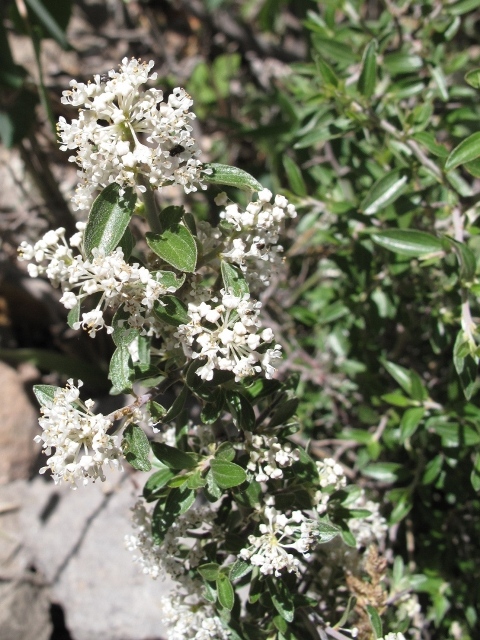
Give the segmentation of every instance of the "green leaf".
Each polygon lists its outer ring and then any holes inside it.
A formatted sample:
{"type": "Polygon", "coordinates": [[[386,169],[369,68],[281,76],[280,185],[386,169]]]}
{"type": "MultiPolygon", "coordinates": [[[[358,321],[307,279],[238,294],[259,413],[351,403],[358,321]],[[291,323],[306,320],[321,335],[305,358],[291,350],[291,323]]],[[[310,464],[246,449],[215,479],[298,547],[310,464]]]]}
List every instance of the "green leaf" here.
{"type": "Polygon", "coordinates": [[[113,252],[121,241],[135,208],[136,196],[132,188],[126,188],[122,197],[120,194],[121,186],[113,182],[105,188],[94,201],[88,219],[84,237],[84,250],[88,259],[92,259],[92,250],[98,248],[107,255],[113,252]]]}
{"type": "Polygon", "coordinates": [[[154,425],[155,425],[163,420],[166,414],[166,409],[161,405],[155,401],[151,401],[147,403],[147,408],[154,425]]]}
{"type": "Polygon", "coordinates": [[[180,223],[185,213],[185,210],[183,206],[178,206],[172,205],[165,208],[160,212],[159,217],[160,224],[162,229],[167,229],[177,225],[180,223]]]}
{"type": "Polygon", "coordinates": [[[210,468],[206,476],[207,483],[207,487],[205,491],[205,495],[209,501],[213,502],[219,499],[222,495],[222,490],[215,481],[213,475],[212,469],[210,468]]]}
{"type": "Polygon", "coordinates": [[[402,417],[400,424],[401,442],[403,443],[415,433],[425,414],[425,409],[422,407],[413,407],[406,410],[402,417]]]}
{"type": "Polygon", "coordinates": [[[331,85],[334,87],[338,87],[338,79],[329,64],[321,58],[315,51],[314,53],[314,59],[317,70],[321,78],[326,85],[331,85]]]}
{"type": "Polygon", "coordinates": [[[202,474],[202,472],[199,468],[192,473],[188,475],[188,479],[186,485],[188,488],[196,490],[205,486],[207,481],[205,477],[202,474]]]}
{"type": "Polygon", "coordinates": [[[370,98],[374,93],[376,81],[376,73],[377,65],[376,60],[377,44],[376,40],[372,40],[365,49],[363,56],[361,73],[358,82],[357,87],[361,94],[368,98],[370,98]]]}
{"type": "Polygon", "coordinates": [[[73,329],[73,325],[78,322],[80,321],[81,304],[80,301],[69,311],[67,318],[67,322],[69,327],[73,329]]]}
{"type": "Polygon", "coordinates": [[[112,394],[118,394],[127,391],[131,391],[135,372],[134,371],[131,358],[127,344],[122,344],[117,347],[112,356],[110,361],[108,377],[111,381],[113,386],[112,394]]]}
{"type": "Polygon", "coordinates": [[[203,578],[208,581],[216,581],[219,574],[220,565],[218,563],[210,562],[211,563],[206,563],[197,567],[198,571],[203,578]]]}
{"type": "Polygon", "coordinates": [[[233,587],[227,575],[220,572],[216,580],[216,585],[219,603],[226,609],[230,612],[233,608],[235,600],[235,596],[233,587]]]}
{"type": "Polygon", "coordinates": [[[395,505],[392,511],[388,520],[390,525],[392,525],[402,521],[411,510],[413,506],[410,497],[406,491],[406,494],[395,501],[392,501],[395,505]]]}
{"type": "Polygon", "coordinates": [[[299,398],[292,398],[287,400],[280,405],[278,407],[274,412],[268,424],[269,429],[279,425],[286,424],[291,417],[295,415],[299,402],[299,398]]]}
{"type": "Polygon", "coordinates": [[[318,542],[320,544],[328,543],[337,536],[339,535],[341,530],[336,526],[329,522],[324,521],[320,521],[317,526],[318,542]]]}
{"type": "Polygon", "coordinates": [[[223,282],[226,290],[232,293],[234,296],[243,298],[244,295],[249,293],[249,288],[244,276],[239,268],[235,267],[229,263],[222,260],[221,263],[221,270],[223,282]]]}
{"type": "Polygon", "coordinates": [[[383,628],[381,620],[379,615],[377,611],[374,607],[370,605],[366,605],[366,608],[372,628],[374,632],[376,640],[377,640],[383,637],[383,628]]]}
{"type": "Polygon", "coordinates": [[[375,183],[365,197],[360,206],[360,210],[366,215],[372,215],[383,209],[394,202],[408,187],[408,175],[397,170],[389,172],[375,183]]]}
{"type": "Polygon", "coordinates": [[[384,56],[383,64],[390,74],[395,75],[411,74],[420,71],[424,66],[424,61],[419,55],[407,53],[399,51],[394,53],[388,54],[384,56]]]}
{"type": "Polygon", "coordinates": [[[434,482],[438,477],[441,471],[443,466],[444,458],[443,454],[439,454],[434,458],[427,463],[424,473],[422,477],[422,484],[428,485],[434,482]]]}
{"type": "Polygon", "coordinates": [[[293,193],[301,197],[307,196],[306,186],[302,174],[301,170],[297,164],[287,155],[284,155],[282,160],[283,164],[287,177],[290,187],[293,193]]]}
{"type": "Polygon", "coordinates": [[[465,76],[465,81],[471,86],[476,89],[480,89],[480,68],[479,68],[469,71],[465,76]]]}
{"type": "Polygon", "coordinates": [[[322,37],[315,34],[312,37],[312,42],[316,49],[320,54],[320,55],[328,57],[334,63],[344,66],[352,64],[357,61],[357,57],[352,48],[345,43],[335,39],[322,37]]]}
{"type": "Polygon", "coordinates": [[[194,491],[186,487],[172,488],[169,493],[164,505],[161,499],[157,504],[152,515],[152,532],[154,540],[156,544],[161,544],[168,530],[181,514],[185,513],[194,504],[196,495],[194,491]]]}
{"type": "Polygon", "coordinates": [[[175,475],[175,472],[167,467],[158,470],[149,477],[143,489],[143,497],[149,502],[157,499],[158,495],[161,491],[175,475]]]}
{"type": "Polygon", "coordinates": [[[476,9],[480,6],[480,0],[461,0],[455,4],[447,5],[446,8],[447,12],[453,15],[458,16],[463,15],[476,9]]]}
{"type": "Polygon", "coordinates": [[[452,238],[446,236],[446,239],[450,244],[458,260],[460,268],[460,279],[465,282],[470,282],[474,279],[476,270],[477,263],[474,253],[463,243],[459,242],[452,238]]]}
{"type": "Polygon", "coordinates": [[[124,260],[128,261],[130,257],[135,246],[135,240],[131,231],[129,227],[127,227],[118,245],[122,250],[124,256],[124,260]]]}
{"type": "Polygon", "coordinates": [[[187,324],[190,320],[186,306],[179,298],[169,295],[161,297],[161,301],[154,302],[153,311],[156,317],[167,324],[173,326],[179,326],[182,324],[187,324]]]}
{"type": "Polygon", "coordinates": [[[455,168],[460,165],[474,160],[480,156],[480,132],[475,132],[469,136],[453,149],[446,161],[445,166],[445,170],[448,171],[455,168]]]}
{"type": "Polygon", "coordinates": [[[56,386],[50,385],[33,385],[33,391],[38,401],[41,406],[50,407],[53,403],[55,392],[61,388],[56,386]]]}
{"type": "Polygon", "coordinates": [[[229,576],[232,581],[238,580],[252,571],[253,568],[252,565],[240,559],[237,559],[231,568],[229,576]]]}
{"type": "Polygon", "coordinates": [[[480,491],[480,452],[477,452],[474,457],[473,462],[473,466],[470,478],[474,491],[480,491]]]}
{"type": "Polygon", "coordinates": [[[250,431],[254,430],[256,422],[255,413],[250,403],[244,395],[229,390],[226,394],[227,403],[234,418],[240,428],[250,431]]]}
{"type": "Polygon", "coordinates": [[[267,582],[272,601],[277,612],[288,622],[293,622],[294,614],[295,613],[293,596],[282,579],[268,578],[267,582]]]}
{"type": "Polygon", "coordinates": [[[151,468],[151,464],[149,460],[150,444],[146,435],[142,429],[137,425],[133,424],[129,424],[124,431],[122,443],[122,449],[126,459],[133,468],[142,471],[149,471],[151,468]]]}
{"type": "Polygon", "coordinates": [[[415,372],[407,369],[399,365],[380,358],[380,361],[387,371],[397,382],[403,389],[408,394],[415,400],[421,401],[427,398],[428,394],[419,375],[415,372]]]}
{"type": "Polygon", "coordinates": [[[228,461],[216,458],[210,461],[210,467],[214,481],[221,489],[226,489],[240,485],[246,480],[246,474],[243,468],[236,464],[228,461]]]}
{"type": "Polygon", "coordinates": [[[178,224],[174,224],[160,234],[149,232],[146,235],[146,240],[148,245],[152,251],[166,262],[181,271],[193,273],[195,270],[197,259],[197,245],[191,233],[184,225],[178,224]]]}
{"type": "Polygon", "coordinates": [[[210,174],[202,173],[202,180],[207,183],[214,184],[226,185],[247,191],[258,192],[263,189],[262,185],[252,176],[246,172],[242,170],[232,166],[214,163],[208,163],[203,165],[203,169],[209,169],[212,171],[210,174]]]}
{"type": "Polygon", "coordinates": [[[180,413],[182,411],[189,392],[187,387],[185,385],[163,418],[164,422],[169,422],[175,419],[180,413]]]}
{"type": "Polygon", "coordinates": [[[234,446],[231,442],[226,441],[221,443],[218,447],[215,453],[215,458],[226,461],[230,462],[234,459],[236,454],[234,446]]]}
{"type": "Polygon", "coordinates": [[[151,445],[153,453],[158,460],[168,467],[175,470],[194,469],[197,465],[196,458],[174,447],[172,447],[164,443],[152,442],[151,445]]]}
{"type": "Polygon", "coordinates": [[[392,392],[394,393],[389,393],[381,395],[381,399],[391,405],[399,407],[406,407],[410,406],[414,403],[409,399],[405,397],[402,393],[398,392],[392,392]]]}
{"type": "Polygon", "coordinates": [[[432,133],[422,131],[414,134],[412,138],[416,141],[426,147],[429,152],[438,157],[443,158],[448,157],[449,153],[446,147],[442,144],[437,143],[435,138],[432,133]]]}
{"type": "Polygon", "coordinates": [[[422,231],[399,229],[389,230],[372,234],[371,238],[376,243],[392,252],[410,257],[418,257],[434,253],[443,252],[441,240],[431,234],[422,231]]]}
{"type": "Polygon", "coordinates": [[[213,424],[221,415],[223,411],[225,403],[225,395],[222,389],[213,396],[213,401],[208,400],[202,409],[201,414],[201,419],[203,423],[208,424],[213,424]]]}
{"type": "Polygon", "coordinates": [[[480,386],[480,381],[478,375],[478,366],[479,358],[473,356],[469,353],[462,355],[463,348],[467,341],[464,332],[460,331],[457,336],[454,347],[453,356],[453,360],[456,371],[460,379],[464,394],[467,400],[470,400],[477,392],[480,386]]]}
{"type": "Polygon", "coordinates": [[[175,273],[170,271],[156,271],[151,273],[157,282],[161,283],[165,288],[169,289],[172,293],[181,287],[185,281],[185,274],[183,274],[178,278],[175,273]]]}
{"type": "Polygon", "coordinates": [[[362,470],[362,474],[366,476],[374,479],[380,482],[391,483],[396,482],[399,478],[399,472],[402,468],[403,465],[396,463],[381,462],[379,463],[372,463],[368,465],[362,470]]]}

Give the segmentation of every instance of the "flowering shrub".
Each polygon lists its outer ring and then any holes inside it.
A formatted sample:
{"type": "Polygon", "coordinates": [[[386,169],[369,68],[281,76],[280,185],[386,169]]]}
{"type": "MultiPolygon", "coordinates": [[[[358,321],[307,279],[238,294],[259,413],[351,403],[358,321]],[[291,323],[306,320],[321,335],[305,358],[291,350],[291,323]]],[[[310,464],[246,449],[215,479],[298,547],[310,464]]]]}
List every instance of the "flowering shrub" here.
{"type": "MultiPolygon", "coordinates": [[[[298,440],[296,377],[275,377],[283,352],[264,316],[259,298],[275,272],[282,269],[280,238],[285,224],[296,217],[295,207],[282,195],[275,196],[244,171],[229,166],[200,164],[197,142],[192,138],[192,100],[183,89],[175,89],[165,102],[161,90],[141,87],[156,78],[150,63],[124,59],[119,69],[86,84],[73,81],[61,101],[80,108],[78,120],[58,124],[63,150],[76,152],[70,159],[78,165],[80,182],[73,200],[76,209],[89,209],[88,222],[77,224],[77,233],[68,239],[63,228],[51,231],[32,246],[24,241],[19,250],[31,276],[45,275],[61,292],[71,328],[86,331],[93,340],[100,331],[110,334],[115,345],[109,372],[113,394],[131,393],[133,401],[108,416],[93,413],[94,401],[80,399],[81,382],[68,381],[66,389],[40,384],[34,389],[41,406],[42,443],[54,481],[76,485],[104,479],[104,464],[121,471],[125,460],[136,469],[152,472],[133,510],[132,531],[125,543],[144,573],[154,578],[169,574],[179,586],[163,606],[170,638],[279,638],[366,638],[383,635],[380,616],[389,608],[395,630],[408,628],[410,618],[402,613],[401,604],[411,596],[405,584],[401,598],[390,597],[385,562],[378,550],[384,548],[387,527],[377,504],[347,480],[342,465],[327,456],[316,460],[298,440]],[[213,185],[217,226],[198,220],[179,205],[157,209],[163,186],[180,184],[187,192],[213,185]],[[145,217],[145,234],[135,238],[129,226],[133,215],[145,217]],[[165,406],[167,389],[175,399],[165,406]]],[[[403,640],[402,632],[384,636],[403,640]]]]}

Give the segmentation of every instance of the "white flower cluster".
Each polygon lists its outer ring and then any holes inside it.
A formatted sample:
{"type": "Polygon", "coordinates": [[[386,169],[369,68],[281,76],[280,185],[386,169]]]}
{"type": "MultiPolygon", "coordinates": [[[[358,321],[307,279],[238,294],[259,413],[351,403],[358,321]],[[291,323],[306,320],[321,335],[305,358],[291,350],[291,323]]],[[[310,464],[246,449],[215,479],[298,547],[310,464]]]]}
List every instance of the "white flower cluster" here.
{"type": "Polygon", "coordinates": [[[316,461],[317,471],[318,469],[320,490],[315,493],[314,500],[318,513],[322,514],[326,511],[328,502],[332,492],[346,486],[346,479],[341,465],[331,458],[327,458],[322,461],[316,461]]]}
{"type": "Polygon", "coordinates": [[[404,635],[402,634],[404,633],[397,633],[391,632],[393,633],[389,633],[382,638],[377,639],[379,640],[406,640],[404,635]]]}
{"type": "Polygon", "coordinates": [[[175,291],[175,287],[168,287],[158,280],[155,274],[137,263],[129,264],[124,259],[123,252],[120,246],[108,255],[97,249],[92,250],[92,259],[86,259],[80,254],[74,255],[72,248],[79,247],[85,225],[77,222],[78,233],[74,235],[68,245],[65,239],[65,229],[61,228],[49,232],[33,246],[23,241],[19,248],[19,259],[24,260],[35,260],[37,264],[28,264],[28,272],[33,278],[45,273],[55,287],[61,285],[64,293],[60,300],[66,309],[72,309],[87,297],[96,294],[100,294],[95,309],[83,313],[80,321],[74,323],[73,329],[83,328],[94,338],[97,331],[105,327],[110,334],[114,329],[105,324],[104,313],[106,309],[117,310],[121,305],[128,314],[127,322],[130,327],[139,329],[143,334],[158,335],[161,328],[152,311],[153,304],[163,295],[175,291]]]}
{"type": "MultiPolygon", "coordinates": [[[[278,244],[279,236],[283,221],[286,217],[295,218],[297,214],[294,205],[290,204],[284,196],[276,195],[272,205],[272,193],[267,189],[262,189],[258,194],[258,200],[247,205],[243,212],[236,203],[227,204],[220,216],[238,234],[237,238],[234,233],[229,250],[221,252],[223,258],[238,265],[252,283],[259,279],[263,284],[268,284],[272,271],[276,270],[281,262],[279,254],[283,251],[282,246],[278,244]]],[[[221,206],[226,204],[226,195],[222,193],[214,201],[221,206]]]]}
{"type": "Polygon", "coordinates": [[[295,550],[308,559],[310,550],[316,544],[318,537],[318,530],[317,523],[303,515],[302,511],[294,511],[290,517],[278,512],[273,506],[266,506],[264,512],[269,524],[263,523],[259,525],[260,536],[250,535],[248,539],[251,546],[240,550],[239,557],[258,567],[262,574],[280,576],[283,569],[299,576],[300,560],[287,550],[295,550]]]}
{"type": "Polygon", "coordinates": [[[298,450],[294,448],[292,444],[288,442],[281,444],[277,437],[273,436],[254,434],[245,430],[245,448],[251,459],[246,467],[255,474],[255,479],[259,482],[266,482],[271,479],[283,478],[283,469],[290,466],[299,459],[299,455],[298,450]]]}
{"type": "Polygon", "coordinates": [[[364,516],[360,518],[353,518],[348,521],[348,525],[356,540],[357,548],[363,547],[367,547],[372,544],[383,545],[388,529],[387,521],[380,513],[380,508],[378,503],[366,499],[363,490],[360,495],[351,503],[347,506],[352,509],[364,509],[370,511],[370,515],[364,516]]]}
{"type": "Polygon", "coordinates": [[[81,380],[76,387],[70,378],[65,389],[57,388],[51,404],[41,407],[41,416],[39,422],[44,432],[34,438],[37,443],[41,443],[46,454],[50,456],[47,461],[47,465],[41,469],[40,473],[50,470],[56,485],[63,480],[71,484],[72,488],[76,488],[76,481],[81,480],[85,486],[91,478],[95,481],[98,477],[104,482],[103,464],[107,464],[112,468],[122,470],[121,460],[123,455],[118,442],[118,436],[107,435],[108,429],[112,426],[112,422],[101,414],[93,415],[90,410],[94,403],[93,399],[82,402],[79,398],[79,387],[83,386],[81,380]],[[54,447],[55,453],[50,455],[54,447]]]}
{"type": "Polygon", "coordinates": [[[95,191],[113,182],[125,187],[138,185],[139,177],[144,178],[154,188],[172,184],[179,184],[188,192],[197,190],[197,184],[204,188],[200,181],[201,163],[197,158],[200,152],[191,134],[192,128],[190,123],[196,116],[188,111],[194,102],[184,89],[176,88],[164,103],[162,90],[151,88],[145,91],[140,88],[145,82],[158,78],[156,73],[149,73],[155,63],[124,58],[118,72],[111,70],[104,76],[96,75],[93,82],[86,84],[71,80],[69,90],[63,92],[62,103],[85,107],[79,110],[79,117],[68,124],[63,116],[59,118],[58,130],[61,141],[61,150],[77,150],[77,154],[68,159],[79,166],[80,183],[73,199],[74,209],[88,209],[92,202],[95,191]]]}
{"type": "Polygon", "coordinates": [[[232,371],[237,381],[264,371],[267,378],[271,378],[277,363],[281,357],[280,345],[275,344],[273,348],[268,347],[274,339],[273,331],[269,328],[262,329],[259,317],[261,303],[252,301],[248,293],[239,298],[228,291],[221,290],[221,302],[214,298],[208,303],[202,302],[198,305],[189,302],[188,308],[189,322],[179,326],[175,335],[179,340],[187,357],[205,359],[205,363],[196,372],[203,380],[212,380],[214,369],[232,371]]]}
{"type": "Polygon", "coordinates": [[[134,552],[133,561],[139,564],[144,574],[150,575],[153,579],[168,574],[174,579],[187,585],[191,582],[186,575],[187,571],[197,566],[203,556],[203,550],[199,539],[190,537],[190,532],[209,532],[211,536],[222,537],[213,522],[216,513],[207,507],[192,508],[184,514],[178,517],[168,530],[161,544],[156,544],[152,531],[152,515],[145,507],[143,501],[139,500],[132,509],[132,521],[134,533],[125,536],[125,544],[128,550],[134,552]],[[187,539],[191,544],[187,546],[187,539]],[[179,552],[182,545],[182,553],[179,552]]]}
{"type": "Polygon", "coordinates": [[[163,616],[162,620],[167,628],[167,640],[227,640],[231,633],[223,627],[220,619],[216,616],[213,607],[207,603],[201,602],[194,596],[185,596],[177,593],[161,599],[161,605],[163,616]]]}

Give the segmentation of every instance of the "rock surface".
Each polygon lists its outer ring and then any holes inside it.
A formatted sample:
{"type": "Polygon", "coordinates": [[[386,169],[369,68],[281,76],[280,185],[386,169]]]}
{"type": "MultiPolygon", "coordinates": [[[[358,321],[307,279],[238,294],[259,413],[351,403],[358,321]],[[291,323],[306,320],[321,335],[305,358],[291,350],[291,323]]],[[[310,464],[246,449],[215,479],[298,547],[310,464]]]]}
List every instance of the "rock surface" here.
{"type": "Polygon", "coordinates": [[[67,640],[160,640],[165,635],[159,603],[162,595],[168,593],[171,583],[156,581],[142,574],[124,545],[124,535],[130,532],[130,511],[143,480],[125,473],[112,472],[105,483],[91,484],[73,491],[66,486],[55,486],[49,478],[37,477],[31,482],[18,481],[0,488],[0,533],[8,525],[11,547],[0,554],[0,574],[14,577],[0,586],[10,585],[10,590],[0,591],[0,640],[49,640],[51,623],[45,615],[52,603],[63,611],[67,635],[55,636],[67,640]],[[13,623],[20,619],[24,635],[15,635],[3,625],[9,619],[13,623]],[[29,567],[35,567],[34,581],[29,567]],[[36,602],[35,607],[29,605],[34,598],[36,602]],[[29,615],[21,614],[22,606],[29,615]],[[2,503],[7,510],[2,514],[2,503]],[[10,565],[14,556],[15,566],[10,565]],[[10,616],[4,614],[10,608],[10,616]]]}
{"type": "Polygon", "coordinates": [[[29,477],[34,461],[40,451],[40,447],[34,443],[33,439],[38,430],[37,413],[25,391],[21,378],[15,369],[0,361],[0,484],[4,484],[14,480],[25,479],[29,477]]]}

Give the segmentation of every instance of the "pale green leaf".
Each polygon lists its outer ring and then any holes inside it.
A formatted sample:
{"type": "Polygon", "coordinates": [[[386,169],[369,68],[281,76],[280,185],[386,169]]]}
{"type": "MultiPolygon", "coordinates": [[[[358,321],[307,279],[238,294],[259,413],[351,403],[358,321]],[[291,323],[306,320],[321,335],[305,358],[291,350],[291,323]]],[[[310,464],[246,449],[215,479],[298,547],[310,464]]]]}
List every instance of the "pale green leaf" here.
{"type": "Polygon", "coordinates": [[[448,171],[455,168],[460,165],[474,160],[480,156],[480,132],[475,132],[469,136],[456,147],[452,151],[447,159],[445,166],[445,170],[448,171]]]}
{"type": "Polygon", "coordinates": [[[183,224],[173,224],[162,233],[158,235],[149,231],[146,235],[146,240],[148,245],[152,251],[166,262],[181,271],[192,273],[195,271],[197,256],[197,246],[193,237],[189,230],[183,224]]]}
{"type": "Polygon", "coordinates": [[[443,252],[441,240],[435,236],[426,232],[414,230],[400,229],[395,229],[374,233],[371,237],[374,242],[387,249],[395,253],[411,257],[419,257],[434,253],[443,252]]]}
{"type": "Polygon", "coordinates": [[[94,201],[88,219],[84,237],[84,250],[87,258],[92,259],[92,249],[98,248],[108,256],[121,242],[135,208],[136,196],[132,188],[125,189],[124,194],[120,195],[121,186],[113,182],[105,188],[94,201]]]}
{"type": "Polygon", "coordinates": [[[150,446],[147,436],[139,426],[134,424],[130,424],[124,429],[122,444],[122,449],[126,459],[133,468],[143,471],[149,471],[151,468],[151,464],[149,460],[150,446]]]}
{"type": "Polygon", "coordinates": [[[263,187],[253,176],[242,170],[232,166],[214,163],[204,164],[202,168],[211,170],[211,174],[202,173],[202,180],[207,183],[232,186],[242,190],[257,192],[261,191],[263,187]]]}
{"type": "Polygon", "coordinates": [[[363,201],[360,206],[361,211],[367,215],[372,215],[391,204],[406,190],[408,177],[406,174],[403,174],[399,171],[392,171],[384,176],[374,184],[363,201]]]}

